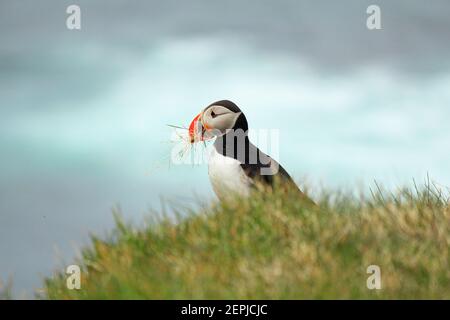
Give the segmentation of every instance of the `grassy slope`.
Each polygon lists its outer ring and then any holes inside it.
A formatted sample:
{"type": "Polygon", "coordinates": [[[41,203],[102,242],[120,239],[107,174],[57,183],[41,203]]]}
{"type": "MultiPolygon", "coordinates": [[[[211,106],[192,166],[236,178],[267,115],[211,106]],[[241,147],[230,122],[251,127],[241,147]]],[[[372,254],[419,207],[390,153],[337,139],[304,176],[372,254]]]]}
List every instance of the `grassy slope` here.
{"type": "Polygon", "coordinates": [[[222,204],[213,204],[202,212],[185,212],[177,222],[161,219],[147,227],[135,228],[118,222],[111,241],[94,239],[92,247],[84,250],[82,261],[77,262],[84,267],[81,291],[66,289],[64,274],[57,274],[45,283],[46,296],[51,299],[132,299],[168,299],[197,298],[216,299],[267,298],[271,299],[334,298],[450,298],[450,212],[448,200],[434,190],[427,189],[422,192],[403,191],[394,197],[377,196],[369,200],[334,194],[325,194],[320,197],[320,209],[306,207],[295,195],[285,194],[259,193],[250,200],[237,200],[222,204]],[[368,290],[366,268],[372,264],[380,265],[382,275],[382,290],[368,290]]]}

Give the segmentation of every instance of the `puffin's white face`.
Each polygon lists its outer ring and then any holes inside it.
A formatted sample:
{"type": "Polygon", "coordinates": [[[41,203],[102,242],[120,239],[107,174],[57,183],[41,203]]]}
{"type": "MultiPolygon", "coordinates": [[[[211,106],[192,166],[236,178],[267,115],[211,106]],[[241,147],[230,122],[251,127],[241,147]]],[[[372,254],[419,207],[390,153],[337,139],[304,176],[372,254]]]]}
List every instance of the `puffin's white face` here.
{"type": "Polygon", "coordinates": [[[207,108],[202,112],[201,121],[204,127],[208,129],[214,129],[215,131],[219,131],[223,134],[229,129],[233,129],[236,122],[241,112],[234,112],[225,107],[218,105],[214,105],[207,108]]]}
{"type": "Polygon", "coordinates": [[[227,130],[233,129],[239,116],[240,116],[242,112],[235,112],[221,105],[211,105],[203,110],[201,113],[194,118],[189,127],[189,132],[191,143],[210,139],[225,134],[227,130]]]}

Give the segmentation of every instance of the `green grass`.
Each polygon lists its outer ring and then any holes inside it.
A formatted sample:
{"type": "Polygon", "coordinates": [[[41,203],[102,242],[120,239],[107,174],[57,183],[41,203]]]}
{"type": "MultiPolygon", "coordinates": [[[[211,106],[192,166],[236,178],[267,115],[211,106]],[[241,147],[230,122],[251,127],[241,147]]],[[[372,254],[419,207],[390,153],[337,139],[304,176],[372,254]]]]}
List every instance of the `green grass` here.
{"type": "Polygon", "coordinates": [[[334,192],[323,192],[318,198],[318,207],[307,206],[296,194],[263,190],[250,199],[235,199],[222,204],[214,202],[199,212],[182,211],[177,219],[159,218],[144,227],[135,227],[117,220],[117,225],[109,240],[92,239],[92,246],[83,250],[82,260],[76,262],[83,268],[81,290],[68,290],[66,286],[66,274],[58,273],[45,281],[44,297],[51,299],[357,299],[392,299],[429,298],[450,299],[450,212],[448,198],[436,188],[426,186],[421,190],[402,190],[394,195],[379,192],[368,198],[345,195],[334,192]],[[366,285],[368,265],[377,264],[381,269],[382,290],[369,290],[366,285]]]}
{"type": "Polygon", "coordinates": [[[8,282],[4,283],[0,280],[0,300],[11,300],[12,298],[12,292],[11,294],[12,288],[12,280],[10,279],[9,278],[8,282]]]}

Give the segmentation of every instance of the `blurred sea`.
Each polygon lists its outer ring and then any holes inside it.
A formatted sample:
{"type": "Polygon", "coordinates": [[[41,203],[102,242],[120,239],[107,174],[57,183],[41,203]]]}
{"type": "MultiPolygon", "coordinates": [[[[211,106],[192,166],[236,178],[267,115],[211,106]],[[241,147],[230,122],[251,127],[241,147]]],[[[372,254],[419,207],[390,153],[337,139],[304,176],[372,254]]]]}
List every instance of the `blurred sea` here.
{"type": "Polygon", "coordinates": [[[390,188],[412,183],[413,178],[423,181],[428,174],[443,186],[450,186],[450,1],[376,1],[382,11],[382,30],[370,31],[366,28],[366,8],[372,1],[350,0],[337,3],[329,1],[199,1],[77,1],[82,13],[82,30],[70,31],[65,28],[66,8],[72,1],[0,1],[0,279],[13,278],[16,297],[32,297],[32,289],[40,287],[42,278],[71,260],[81,245],[87,242],[89,232],[102,235],[113,226],[112,207],[119,205],[126,220],[141,221],[150,207],[159,208],[161,197],[191,204],[196,198],[213,198],[205,166],[169,166],[171,129],[165,124],[186,125],[205,106],[213,101],[226,98],[235,101],[245,112],[252,128],[280,129],[280,162],[294,177],[333,187],[350,189],[361,183],[366,186],[376,180],[390,188]]]}

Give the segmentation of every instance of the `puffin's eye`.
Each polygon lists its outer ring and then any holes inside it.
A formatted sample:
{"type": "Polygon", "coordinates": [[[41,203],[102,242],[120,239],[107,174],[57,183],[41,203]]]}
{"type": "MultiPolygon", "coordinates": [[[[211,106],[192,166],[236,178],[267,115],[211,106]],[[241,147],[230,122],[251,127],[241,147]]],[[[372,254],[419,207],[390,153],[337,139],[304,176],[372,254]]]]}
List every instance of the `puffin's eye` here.
{"type": "Polygon", "coordinates": [[[211,117],[214,118],[217,116],[215,112],[213,111],[211,111],[211,117]]]}

